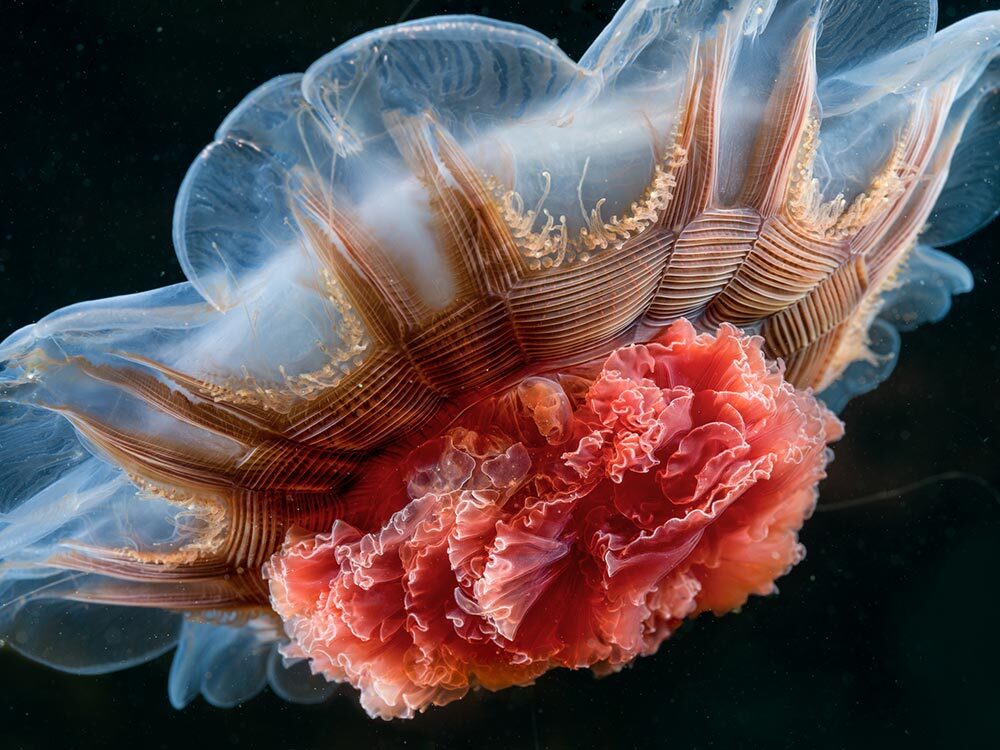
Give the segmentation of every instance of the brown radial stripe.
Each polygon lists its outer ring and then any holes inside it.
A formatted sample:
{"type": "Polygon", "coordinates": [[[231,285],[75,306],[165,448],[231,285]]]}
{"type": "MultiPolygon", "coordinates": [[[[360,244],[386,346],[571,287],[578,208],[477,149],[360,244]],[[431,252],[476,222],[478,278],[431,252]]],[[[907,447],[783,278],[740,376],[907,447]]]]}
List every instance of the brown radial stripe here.
{"type": "MultiPolygon", "coordinates": [[[[901,142],[897,148],[898,162],[894,164],[880,176],[881,180],[895,180],[901,187],[885,204],[880,211],[868,215],[863,223],[852,232],[852,242],[855,247],[877,249],[882,247],[885,235],[901,216],[904,208],[914,194],[931,176],[927,171],[945,127],[954,86],[952,83],[944,94],[937,92],[922,99],[917,106],[901,136],[901,142]]],[[[870,265],[875,266],[883,264],[877,262],[870,265]]]]}
{"type": "Polygon", "coordinates": [[[869,285],[866,263],[862,257],[857,257],[842,266],[831,276],[818,285],[813,291],[793,305],[765,320],[761,332],[765,340],[765,350],[769,357],[785,359],[786,377],[798,387],[815,387],[822,378],[836,337],[829,335],[851,317],[868,291],[869,285]]]}
{"type": "Polygon", "coordinates": [[[166,441],[159,437],[155,439],[119,429],[85,414],[66,408],[54,409],[62,413],[82,435],[129,473],[147,478],[153,482],[169,486],[189,488],[200,490],[232,487],[234,467],[231,459],[224,461],[213,460],[207,457],[204,451],[193,445],[166,441]]]}
{"type": "Polygon", "coordinates": [[[283,415],[272,410],[252,403],[236,403],[214,400],[213,395],[219,388],[205,379],[197,378],[144,356],[124,352],[118,356],[124,361],[135,363],[158,374],[203,402],[212,404],[221,412],[233,415],[234,418],[248,425],[247,429],[255,429],[261,433],[280,430],[283,423],[283,415]]]}
{"type": "Polygon", "coordinates": [[[59,596],[70,600],[121,606],[157,608],[184,612],[214,610],[224,610],[228,612],[237,612],[247,609],[259,609],[262,603],[267,601],[266,584],[258,572],[254,575],[244,574],[201,580],[180,581],[169,584],[157,582],[140,582],[103,578],[81,582],[76,590],[59,596]]]}
{"type": "Polygon", "coordinates": [[[359,456],[350,452],[275,440],[259,444],[242,457],[235,472],[234,485],[251,490],[261,490],[307,492],[322,492],[340,488],[351,478],[360,460],[359,456]]]}
{"type": "Polygon", "coordinates": [[[343,253],[355,269],[346,279],[359,278],[366,280],[367,296],[374,296],[381,300],[381,306],[404,330],[413,329],[434,316],[410,282],[409,277],[403,274],[381,247],[372,239],[377,234],[361,225],[347,199],[331,195],[308,176],[302,176],[300,201],[304,210],[298,218],[307,225],[311,221],[317,224],[322,236],[329,236],[335,243],[316,242],[316,247],[331,264],[337,264],[336,257],[330,251],[343,253]]]}
{"type": "Polygon", "coordinates": [[[911,165],[907,171],[911,173],[906,190],[883,216],[863,228],[852,241],[857,248],[863,248],[873,272],[881,278],[889,274],[898,264],[900,257],[908,251],[923,228],[946,181],[948,164],[959,139],[953,132],[943,131],[947,107],[936,97],[921,109],[925,112],[931,111],[922,118],[924,125],[920,130],[922,138],[911,138],[905,162],[911,165]]]}
{"type": "Polygon", "coordinates": [[[473,215],[475,257],[479,271],[475,278],[482,278],[487,293],[503,294],[528,273],[528,267],[507,226],[504,222],[484,182],[471,162],[448,132],[435,123],[433,131],[436,139],[437,155],[456,183],[459,194],[467,212],[473,215]]]}
{"type": "Polygon", "coordinates": [[[817,28],[815,19],[809,19],[800,33],[776,84],[762,120],[763,124],[749,161],[739,203],[756,209],[767,218],[778,211],[786,196],[790,176],[794,168],[801,138],[806,127],[810,110],[813,106],[816,81],[814,52],[817,28]]]}
{"type": "Polygon", "coordinates": [[[326,269],[339,281],[347,298],[360,317],[367,335],[376,347],[385,347],[397,343],[403,336],[403,331],[407,323],[386,300],[379,289],[353,261],[339,239],[305,216],[297,215],[297,222],[302,230],[306,243],[313,254],[326,269]]]}
{"type": "Polygon", "coordinates": [[[262,440],[267,433],[254,424],[246,422],[236,414],[202,398],[189,398],[183,393],[169,387],[151,375],[131,367],[116,368],[105,365],[93,365],[80,356],[67,361],[78,367],[80,371],[100,382],[116,386],[133,394],[142,401],[161,413],[168,415],[179,421],[249,446],[262,440]]]}
{"type": "Polygon", "coordinates": [[[652,228],[618,248],[609,248],[587,261],[535,275],[523,281],[511,290],[509,306],[521,344],[531,362],[574,353],[616,336],[633,324],[647,307],[657,286],[670,248],[672,235],[668,232],[652,228]]]}
{"type": "Polygon", "coordinates": [[[406,117],[394,111],[385,116],[388,129],[408,166],[427,191],[437,224],[437,232],[446,263],[454,278],[458,300],[504,291],[526,268],[508,229],[504,226],[483,182],[456,142],[427,115],[420,117],[406,117]]]}
{"type": "Polygon", "coordinates": [[[359,367],[346,376],[338,385],[295,407],[289,414],[289,439],[299,442],[355,451],[373,448],[387,437],[431,415],[441,402],[441,398],[420,375],[404,351],[373,351],[359,367]]]}
{"type": "Polygon", "coordinates": [[[406,341],[404,347],[416,369],[440,393],[453,394],[505,378],[524,364],[524,358],[519,348],[505,301],[498,299],[473,299],[406,341]]]}
{"type": "Polygon", "coordinates": [[[258,570],[282,544],[288,529],[294,526],[316,532],[328,531],[337,517],[338,503],[336,495],[329,493],[298,493],[288,495],[271,492],[265,493],[240,490],[228,505],[227,521],[229,528],[226,540],[220,547],[218,554],[225,559],[229,567],[235,570],[258,570]]]}
{"type": "Polygon", "coordinates": [[[750,251],[759,231],[761,220],[757,212],[747,209],[713,209],[702,214],[686,226],[676,240],[652,302],[647,309],[645,321],[651,325],[665,325],[682,316],[696,316],[729,283],[750,251]]]}
{"type": "Polygon", "coordinates": [[[680,126],[678,142],[682,144],[687,159],[677,173],[677,180],[671,203],[666,212],[664,226],[676,230],[691,218],[706,210],[714,197],[718,162],[720,124],[726,84],[729,76],[731,60],[731,30],[729,23],[721,25],[715,36],[701,43],[693,52],[686,115],[680,126]]]}
{"type": "Polygon", "coordinates": [[[455,298],[464,300],[484,291],[480,283],[484,276],[478,262],[474,228],[476,220],[474,213],[467,211],[467,203],[453,186],[450,176],[442,174],[436,161],[428,130],[428,117],[407,117],[394,110],[383,115],[387,128],[412,175],[420,181],[427,193],[434,218],[438,244],[446,266],[452,277],[455,298]]]}
{"type": "Polygon", "coordinates": [[[711,327],[727,322],[737,325],[748,325],[781,311],[804,296],[837,269],[850,256],[847,243],[810,235],[781,216],[765,220],[756,242],[733,279],[709,305],[703,317],[711,327]]]}

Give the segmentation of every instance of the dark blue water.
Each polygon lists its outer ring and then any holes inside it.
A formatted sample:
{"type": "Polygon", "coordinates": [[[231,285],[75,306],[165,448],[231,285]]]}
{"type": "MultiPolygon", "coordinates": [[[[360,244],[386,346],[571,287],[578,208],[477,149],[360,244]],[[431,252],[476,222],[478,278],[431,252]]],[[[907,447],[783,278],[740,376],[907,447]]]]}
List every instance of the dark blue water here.
{"type": "MultiPolygon", "coordinates": [[[[802,533],[809,557],[780,583],[780,596],[753,600],[741,614],[689,623],[657,654],[604,681],[583,673],[550,673],[533,688],[476,696],[404,724],[369,720],[347,695],[318,707],[289,706],[268,693],[230,712],[198,703],[175,713],[165,699],[169,657],[130,671],[98,678],[58,674],[0,649],[0,748],[225,746],[315,748],[426,747],[876,747],[995,746],[999,726],[1000,504],[981,483],[952,480],[931,483],[881,502],[815,516],[802,533]]],[[[70,302],[151,288],[182,280],[168,237],[174,194],[191,159],[242,95],[278,73],[301,70],[327,50],[363,31],[398,20],[410,2],[237,2],[128,4],[92,1],[3,3],[0,57],[0,336],[70,302]]],[[[944,472],[967,472],[1000,487],[1000,231],[995,227],[949,250],[973,268],[978,289],[958,299],[947,321],[906,336],[897,372],[879,391],[852,403],[843,415],[849,428],[821,493],[828,504],[899,486],[944,472]]],[[[578,55],[610,17],[614,4],[568,0],[527,3],[425,2],[419,2],[410,16],[469,11],[527,24],[557,38],[570,55],[578,55]]],[[[989,2],[941,2],[944,22],[997,5],[989,2]]]]}

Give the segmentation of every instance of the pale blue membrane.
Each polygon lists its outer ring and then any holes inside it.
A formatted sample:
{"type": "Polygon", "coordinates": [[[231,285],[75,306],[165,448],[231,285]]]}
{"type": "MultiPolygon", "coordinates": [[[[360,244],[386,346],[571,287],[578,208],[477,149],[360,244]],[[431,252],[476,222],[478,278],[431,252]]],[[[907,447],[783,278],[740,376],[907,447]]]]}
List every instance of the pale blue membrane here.
{"type": "Polygon", "coordinates": [[[850,364],[840,378],[819,395],[832,410],[839,411],[853,398],[873,390],[890,376],[897,363],[902,342],[899,333],[913,330],[923,324],[937,322],[945,317],[951,308],[953,296],[971,291],[973,287],[973,275],[962,262],[948,254],[925,245],[918,245],[910,254],[902,271],[900,284],[883,294],[883,305],[869,331],[870,358],[859,360],[850,364]]]}
{"type": "Polygon", "coordinates": [[[312,675],[304,661],[285,664],[277,649],[274,635],[265,623],[251,622],[239,627],[188,620],[183,624],[168,681],[168,692],[171,703],[177,708],[183,708],[201,693],[210,704],[220,707],[232,707],[250,699],[268,684],[283,699],[299,703],[320,703],[332,696],[338,687],[319,676],[312,675]]]}
{"type": "MultiPolygon", "coordinates": [[[[576,64],[547,38],[524,27],[464,16],[419,21],[364,34],[320,59],[303,75],[281,76],[253,91],[224,122],[186,176],[176,203],[173,240],[188,282],[156,291],[73,305],[15,333],[0,348],[0,490],[0,635],[22,653],[59,669],[85,673],[113,670],[148,660],[177,645],[169,687],[170,700],[180,707],[201,694],[218,706],[246,701],[266,684],[289,701],[321,701],[334,689],[311,676],[305,663],[285,665],[274,650],[281,637],[260,622],[197,621],[159,610],[97,604],[86,599],[100,592],[141,599],[142,584],[59,570],[47,560],[82,544],[170,552],[195,534],[183,507],[140,491],[66,422],[67,408],[131,432],[196,444],[219,459],[236,456],[246,447],[167,417],[146,403],[97,379],[80,360],[107,367],[146,367],[135,358],[146,357],[220,385],[235,381],[288,390],[292,378],[324,368],[339,345],[339,315],[295,215],[317,208],[303,200],[306,188],[320,186],[320,201],[360,217],[431,306],[446,303],[455,291],[431,229],[428,192],[407,167],[386,116],[424,117],[429,111],[480,167],[535,206],[551,178],[543,208],[578,229],[598,198],[607,198],[606,219],[639,197],[676,123],[695,46],[725,34],[729,77],[725,80],[717,203],[734,200],[778,73],[803,25],[818,22],[816,111],[822,118],[817,174],[827,195],[856,193],[879,168],[916,101],[952,75],[962,78],[947,131],[961,138],[951,172],[923,242],[940,247],[961,238],[995,216],[997,208],[995,68],[997,14],[979,15],[937,35],[934,2],[845,0],[631,0],[576,64]]],[[[914,252],[871,333],[876,364],[856,363],[824,394],[833,404],[864,391],[886,375],[898,350],[898,331],[945,314],[952,296],[972,283],[963,265],[923,245],[914,252]]]]}
{"type": "Polygon", "coordinates": [[[109,606],[66,600],[86,593],[93,577],[46,567],[45,560],[62,545],[75,542],[126,543],[135,532],[151,543],[173,533],[169,509],[156,502],[135,502],[135,490],[117,469],[91,456],[66,422],[52,413],[4,402],[0,407],[0,447],[4,459],[0,466],[0,628],[3,637],[13,648],[38,661],[74,673],[99,673],[141,663],[172,648],[181,624],[180,614],[120,606],[109,606]]]}

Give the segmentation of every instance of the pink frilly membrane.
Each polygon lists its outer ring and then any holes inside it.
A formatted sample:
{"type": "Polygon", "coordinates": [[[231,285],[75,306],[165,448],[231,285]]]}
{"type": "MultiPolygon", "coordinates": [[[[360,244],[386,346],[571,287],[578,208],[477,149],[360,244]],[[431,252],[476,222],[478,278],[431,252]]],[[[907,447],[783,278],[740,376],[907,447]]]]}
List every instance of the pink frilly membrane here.
{"type": "Polygon", "coordinates": [[[590,668],[600,674],[616,671],[640,655],[653,653],[684,619],[709,610],[719,615],[741,607],[750,595],[775,592],[774,581],[804,556],[796,533],[815,506],[818,484],[832,455],[826,445],[842,436],[842,423],[809,392],[798,391],[783,379],[781,365],[765,360],[761,339],[724,324],[715,334],[699,333],[684,319],[669,327],[655,342],[617,349],[604,362],[528,379],[465,410],[438,435],[382,471],[374,467],[358,492],[389,507],[368,529],[338,520],[328,535],[291,534],[267,567],[272,602],[290,638],[285,657],[309,659],[314,672],[358,688],[367,713],[384,718],[409,717],[429,706],[445,704],[480,686],[492,690],[526,684],[553,667],[590,668]]]}

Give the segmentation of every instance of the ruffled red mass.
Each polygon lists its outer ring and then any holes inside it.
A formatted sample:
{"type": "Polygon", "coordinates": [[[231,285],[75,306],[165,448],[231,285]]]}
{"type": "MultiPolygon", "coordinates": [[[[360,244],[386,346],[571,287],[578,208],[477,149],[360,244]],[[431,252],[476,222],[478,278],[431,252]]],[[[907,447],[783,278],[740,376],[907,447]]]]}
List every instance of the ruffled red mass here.
{"type": "Polygon", "coordinates": [[[605,674],[655,650],[685,619],[706,610],[721,614],[743,605],[750,594],[764,594],[804,554],[795,534],[812,510],[830,453],[826,445],[842,435],[842,425],[811,393],[797,392],[763,356],[761,339],[723,325],[715,335],[697,334],[689,323],[680,320],[652,343],[621,348],[601,363],[527,379],[462,411],[439,436],[421,444],[387,468],[374,467],[359,490],[367,504],[382,507],[382,518],[339,520],[328,535],[290,537],[268,566],[272,602],[292,640],[285,655],[310,658],[313,671],[358,687],[366,711],[385,718],[400,717],[459,698],[473,687],[495,689],[528,683],[551,667],[588,667],[605,674]]]}

